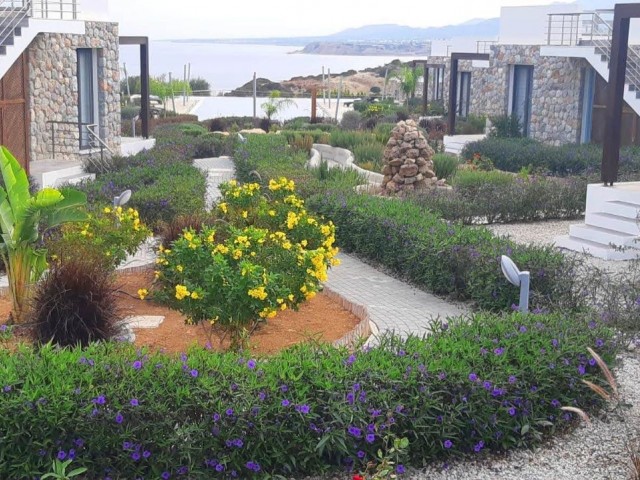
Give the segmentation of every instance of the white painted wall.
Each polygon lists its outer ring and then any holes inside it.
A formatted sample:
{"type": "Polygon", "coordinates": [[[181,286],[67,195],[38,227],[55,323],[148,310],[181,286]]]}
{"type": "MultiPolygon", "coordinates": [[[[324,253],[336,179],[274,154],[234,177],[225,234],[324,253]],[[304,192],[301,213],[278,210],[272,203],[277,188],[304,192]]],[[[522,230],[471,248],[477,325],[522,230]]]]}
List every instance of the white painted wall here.
{"type": "Polygon", "coordinates": [[[547,39],[546,35],[548,23],[548,14],[556,13],[576,13],[582,10],[577,3],[569,3],[565,4],[558,4],[538,6],[512,7],[501,7],[499,43],[504,44],[539,45],[547,45],[547,39]]]}
{"type": "Polygon", "coordinates": [[[109,12],[109,0],[80,0],[79,4],[80,14],[80,20],[103,21],[110,21],[109,12]]]}

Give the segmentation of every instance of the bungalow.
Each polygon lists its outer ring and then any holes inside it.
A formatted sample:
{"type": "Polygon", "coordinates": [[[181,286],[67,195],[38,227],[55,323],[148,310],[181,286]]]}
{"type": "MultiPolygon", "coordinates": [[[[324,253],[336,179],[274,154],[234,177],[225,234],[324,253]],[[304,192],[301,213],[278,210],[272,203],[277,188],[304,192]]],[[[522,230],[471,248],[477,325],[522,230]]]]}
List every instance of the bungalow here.
{"type": "MultiPolygon", "coordinates": [[[[120,140],[119,46],[122,40],[118,35],[118,24],[109,20],[109,0],[2,0],[0,4],[0,142],[11,150],[23,166],[36,176],[42,173],[42,166],[51,161],[72,161],[77,164],[93,152],[104,149],[119,152],[120,140]]],[[[124,43],[141,44],[146,50],[146,37],[124,37],[124,43]]],[[[140,59],[149,60],[145,49],[140,59]]],[[[76,164],[74,171],[80,171],[76,164]]]]}

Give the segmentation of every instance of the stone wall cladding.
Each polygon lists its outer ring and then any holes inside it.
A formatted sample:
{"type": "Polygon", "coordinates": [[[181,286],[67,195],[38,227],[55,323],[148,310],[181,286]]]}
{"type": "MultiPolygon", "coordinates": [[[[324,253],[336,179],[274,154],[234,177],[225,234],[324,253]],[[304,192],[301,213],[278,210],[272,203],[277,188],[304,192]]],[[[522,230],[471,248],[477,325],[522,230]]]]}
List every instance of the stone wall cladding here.
{"type": "MultiPolygon", "coordinates": [[[[52,157],[51,126],[48,121],[69,122],[78,123],[77,48],[91,48],[98,49],[98,94],[100,135],[114,151],[119,150],[120,143],[119,44],[117,23],[97,22],[86,22],[85,35],[74,35],[51,33],[41,33],[34,39],[29,48],[29,67],[31,160],[48,159],[52,157]]],[[[78,159],[79,145],[79,135],[78,128],[71,125],[55,127],[60,130],[56,142],[63,145],[56,145],[56,159],[78,159]]]]}
{"type": "Polygon", "coordinates": [[[533,65],[533,86],[529,137],[556,145],[578,142],[581,125],[581,98],[583,71],[588,64],[586,60],[563,57],[540,57],[540,46],[510,45],[496,45],[491,48],[490,66],[486,68],[474,67],[472,75],[472,88],[470,113],[494,116],[508,113],[510,73],[511,65],[533,65]]]}

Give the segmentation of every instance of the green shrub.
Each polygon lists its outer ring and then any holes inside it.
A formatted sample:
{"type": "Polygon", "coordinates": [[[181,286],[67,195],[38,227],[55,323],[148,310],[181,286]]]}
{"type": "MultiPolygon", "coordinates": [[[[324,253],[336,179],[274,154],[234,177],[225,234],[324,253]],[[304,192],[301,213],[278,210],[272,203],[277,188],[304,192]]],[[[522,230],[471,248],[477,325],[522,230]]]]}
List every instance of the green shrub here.
{"type": "MultiPolygon", "coordinates": [[[[530,168],[534,171],[563,176],[599,172],[602,159],[602,150],[600,146],[591,144],[569,144],[561,146],[552,146],[527,138],[487,138],[483,140],[467,144],[463,150],[462,155],[466,160],[471,160],[475,154],[492,159],[496,168],[507,171],[518,172],[524,168],[530,168]]],[[[620,155],[620,174],[631,174],[640,172],[640,147],[629,146],[621,148],[620,155]]]]}
{"type": "Polygon", "coordinates": [[[515,113],[510,115],[504,115],[491,117],[492,128],[489,134],[491,137],[504,138],[518,138],[523,136],[523,127],[517,115],[515,113]]]}
{"type": "Polygon", "coordinates": [[[467,135],[484,134],[485,130],[486,122],[486,116],[475,115],[469,114],[466,119],[461,119],[457,120],[456,129],[457,133],[467,135]]]}
{"type": "Polygon", "coordinates": [[[551,247],[522,246],[503,238],[494,237],[487,229],[468,227],[444,221],[419,205],[401,200],[355,195],[329,193],[313,197],[308,203],[311,208],[333,221],[337,228],[338,246],[381,264],[418,285],[438,294],[451,294],[475,301],[480,308],[492,310],[503,310],[518,302],[518,291],[505,280],[500,268],[500,255],[509,255],[520,268],[532,272],[531,286],[534,297],[531,304],[541,308],[550,304],[569,290],[570,267],[562,254],[551,247]]]}
{"type": "Polygon", "coordinates": [[[130,121],[134,118],[139,115],[140,111],[140,107],[134,106],[125,106],[121,107],[121,118],[124,122],[124,120],[128,120],[130,121]]]}
{"type": "Polygon", "coordinates": [[[382,170],[383,155],[385,147],[377,141],[371,141],[359,144],[354,146],[352,152],[354,156],[356,164],[364,169],[378,172],[382,170]]]}
{"type": "Polygon", "coordinates": [[[209,133],[207,129],[198,124],[180,123],[177,128],[180,132],[185,135],[192,137],[198,137],[207,133],[209,133]]]}
{"type": "Polygon", "coordinates": [[[128,206],[138,210],[142,222],[155,229],[161,221],[169,221],[176,216],[194,213],[204,209],[204,198],[206,187],[205,177],[200,170],[185,162],[161,163],[157,164],[150,158],[147,164],[139,166],[133,165],[123,169],[98,176],[95,181],[88,181],[78,185],[78,189],[86,193],[90,204],[110,204],[115,196],[128,189],[132,189],[132,196],[128,206]]]}
{"type": "Polygon", "coordinates": [[[373,131],[373,133],[377,141],[381,144],[386,146],[387,142],[391,138],[392,130],[396,127],[396,123],[378,123],[373,131]]]}
{"type": "Polygon", "coordinates": [[[433,160],[434,166],[434,171],[438,179],[445,179],[449,182],[456,174],[458,169],[459,161],[457,157],[442,153],[434,154],[433,160]]]}
{"type": "MultiPolygon", "coordinates": [[[[169,116],[157,118],[150,118],[149,123],[149,131],[150,135],[155,135],[156,129],[161,126],[165,125],[178,124],[188,122],[197,122],[199,118],[195,115],[182,114],[180,115],[169,116]]],[[[131,120],[123,120],[121,123],[121,136],[133,136],[132,125],[131,120]]],[[[137,136],[140,136],[142,131],[142,123],[139,119],[135,124],[135,132],[137,136]]]]}
{"type": "Polygon", "coordinates": [[[429,191],[411,198],[415,202],[448,220],[459,221],[465,224],[526,222],[555,219],[569,219],[582,217],[585,207],[587,181],[581,178],[571,177],[561,179],[538,176],[531,176],[524,178],[498,171],[486,172],[463,170],[458,171],[452,182],[454,189],[450,191],[429,191]]]}
{"type": "Polygon", "coordinates": [[[539,444],[554,432],[575,425],[572,414],[560,411],[560,405],[577,406],[593,413],[603,402],[581,382],[582,378],[601,385],[600,374],[584,351],[591,345],[608,363],[615,359],[610,332],[600,321],[575,316],[510,314],[503,316],[480,314],[466,320],[434,323],[429,338],[383,338],[378,346],[355,352],[319,345],[299,346],[265,360],[229,353],[223,354],[197,349],[176,358],[138,350],[135,346],[92,345],[85,349],[23,348],[17,355],[0,348],[1,418],[5,419],[0,435],[0,478],[32,478],[50,470],[53,459],[73,455],[72,468],[87,467],[87,478],[161,478],[166,471],[172,478],[212,478],[216,467],[241,478],[262,478],[266,475],[289,478],[348,468],[360,469],[373,458],[389,436],[408,437],[407,464],[417,467],[432,462],[539,444]]]}
{"type": "Polygon", "coordinates": [[[348,111],[343,114],[340,124],[343,129],[348,130],[356,130],[360,128],[362,121],[362,116],[360,112],[354,111],[348,111]]]}

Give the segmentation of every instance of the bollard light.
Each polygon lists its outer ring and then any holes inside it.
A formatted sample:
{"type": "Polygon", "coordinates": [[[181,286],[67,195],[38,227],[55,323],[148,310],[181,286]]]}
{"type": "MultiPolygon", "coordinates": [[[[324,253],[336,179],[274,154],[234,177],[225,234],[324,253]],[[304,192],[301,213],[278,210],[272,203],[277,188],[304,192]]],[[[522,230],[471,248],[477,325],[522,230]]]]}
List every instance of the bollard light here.
{"type": "Polygon", "coordinates": [[[520,288],[519,312],[523,313],[528,313],[529,305],[530,275],[529,271],[520,271],[513,261],[505,255],[501,255],[501,268],[504,275],[511,284],[520,288]]]}
{"type": "Polygon", "coordinates": [[[130,200],[132,193],[129,189],[124,191],[119,195],[114,197],[113,202],[113,207],[116,208],[124,205],[130,200]]]}

